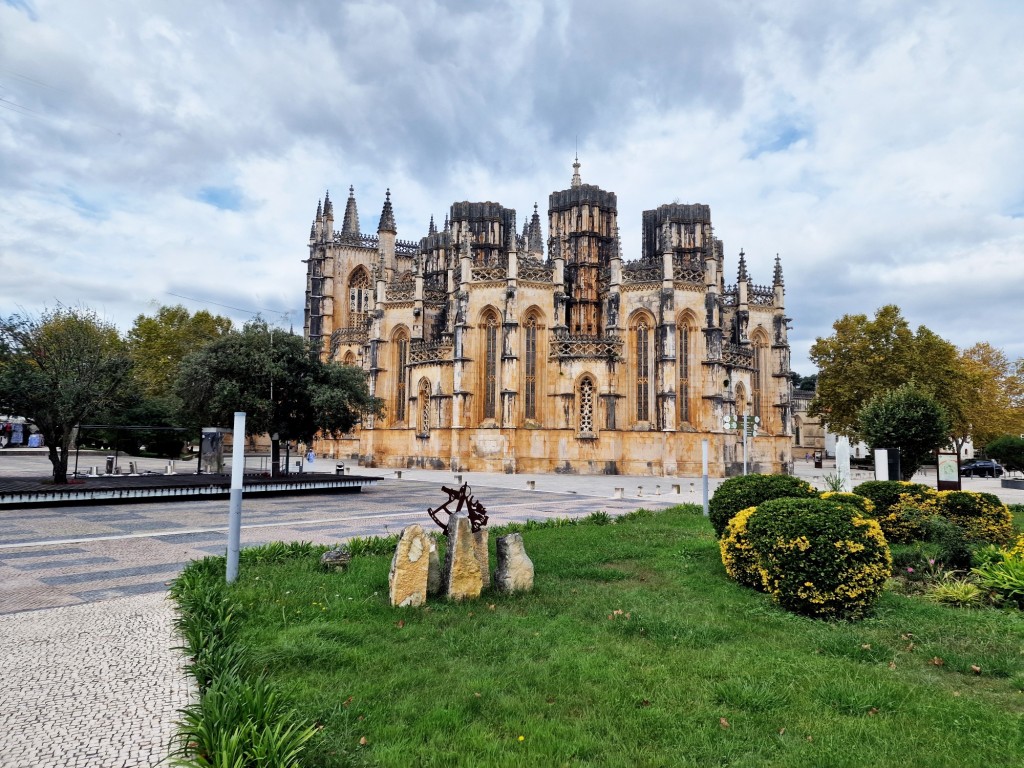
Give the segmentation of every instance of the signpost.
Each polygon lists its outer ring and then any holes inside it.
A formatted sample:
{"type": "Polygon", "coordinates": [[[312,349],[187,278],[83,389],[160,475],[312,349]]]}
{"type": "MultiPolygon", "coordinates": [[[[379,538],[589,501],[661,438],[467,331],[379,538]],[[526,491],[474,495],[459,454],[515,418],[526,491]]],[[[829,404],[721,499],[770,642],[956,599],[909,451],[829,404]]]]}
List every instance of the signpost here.
{"type": "Polygon", "coordinates": [[[727,415],[723,417],[723,426],[726,431],[735,431],[738,426],[742,425],[743,433],[743,474],[747,476],[748,470],[748,447],[747,438],[756,436],[757,428],[760,423],[760,418],[756,416],[750,417],[744,413],[738,422],[736,415],[727,415]]]}

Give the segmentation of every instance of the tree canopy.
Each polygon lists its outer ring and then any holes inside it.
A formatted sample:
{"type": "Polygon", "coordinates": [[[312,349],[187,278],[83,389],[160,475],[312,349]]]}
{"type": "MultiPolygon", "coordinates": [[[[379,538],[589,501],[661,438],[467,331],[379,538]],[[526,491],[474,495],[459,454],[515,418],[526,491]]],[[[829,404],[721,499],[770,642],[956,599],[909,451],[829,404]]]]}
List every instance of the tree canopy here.
{"type": "Polygon", "coordinates": [[[1010,435],[1003,435],[985,446],[985,452],[987,456],[999,462],[1007,469],[1011,471],[1024,471],[1024,438],[1010,435]]]}
{"type": "Polygon", "coordinates": [[[257,320],[246,324],[240,332],[231,332],[185,358],[181,366],[175,388],[183,403],[183,410],[194,426],[230,425],[235,411],[247,412],[246,430],[249,435],[268,433],[281,439],[311,441],[318,432],[334,435],[350,431],[364,415],[380,413],[382,403],[369,394],[365,374],[358,368],[320,361],[315,349],[301,337],[269,327],[265,321],[257,320]]]}
{"type": "Polygon", "coordinates": [[[127,344],[133,363],[133,379],[146,397],[166,397],[173,394],[179,366],[185,357],[227,334],[233,327],[230,319],[201,310],[192,314],[184,306],[159,306],[154,315],[138,315],[127,335],[127,344]]]}
{"type": "Polygon", "coordinates": [[[38,318],[16,315],[0,322],[0,410],[26,417],[45,434],[55,483],[67,483],[68,454],[76,426],[94,415],[117,405],[122,395],[122,384],[129,376],[132,364],[124,344],[114,326],[98,317],[93,310],[61,308],[45,312],[38,318]]]}
{"type": "Polygon", "coordinates": [[[956,347],[922,325],[913,333],[896,305],[886,305],[877,310],[873,320],[862,314],[845,315],[833,324],[833,335],[816,339],[809,356],[819,369],[816,394],[808,413],[820,417],[831,432],[853,438],[863,436],[859,419],[860,410],[873,398],[895,389],[913,380],[918,390],[935,398],[948,414],[958,419],[960,393],[963,387],[964,373],[956,347]]]}
{"type": "Polygon", "coordinates": [[[913,383],[909,383],[875,396],[861,409],[858,419],[862,436],[872,451],[881,448],[899,448],[901,479],[909,480],[935,449],[940,448],[947,442],[950,428],[949,417],[936,399],[921,391],[913,383]]]}

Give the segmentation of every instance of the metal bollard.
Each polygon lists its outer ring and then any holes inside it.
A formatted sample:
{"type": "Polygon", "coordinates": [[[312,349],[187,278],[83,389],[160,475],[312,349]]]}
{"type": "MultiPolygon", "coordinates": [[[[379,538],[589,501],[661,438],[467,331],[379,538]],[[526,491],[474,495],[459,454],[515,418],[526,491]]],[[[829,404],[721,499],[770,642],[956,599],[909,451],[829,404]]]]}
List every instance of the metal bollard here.
{"type": "Polygon", "coordinates": [[[536,489],[535,487],[536,485],[536,481],[532,480],[528,480],[527,483],[528,490],[532,491],[536,489]]]}
{"type": "Polygon", "coordinates": [[[395,471],[396,479],[402,479],[402,471],[400,470],[395,471]]]}
{"type": "Polygon", "coordinates": [[[672,493],[677,495],[681,493],[681,484],[673,484],[672,487],[672,493]]]}
{"type": "Polygon", "coordinates": [[[462,474],[454,474],[454,477],[455,483],[461,485],[463,481],[463,477],[462,474]]]}
{"type": "Polygon", "coordinates": [[[660,484],[656,484],[655,489],[656,487],[655,494],[656,495],[661,495],[661,489],[660,484]]]}
{"type": "Polygon", "coordinates": [[[624,496],[624,487],[615,487],[614,490],[613,498],[618,499],[622,499],[624,496]]]}
{"type": "Polygon", "coordinates": [[[637,496],[642,498],[643,494],[643,486],[641,485],[642,486],[638,486],[637,496]]]}

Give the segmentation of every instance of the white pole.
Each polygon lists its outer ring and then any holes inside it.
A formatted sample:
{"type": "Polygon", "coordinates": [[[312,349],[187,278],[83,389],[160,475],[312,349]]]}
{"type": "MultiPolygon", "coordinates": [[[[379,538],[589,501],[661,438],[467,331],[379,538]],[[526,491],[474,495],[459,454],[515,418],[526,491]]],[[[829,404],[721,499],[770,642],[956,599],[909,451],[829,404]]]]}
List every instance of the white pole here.
{"type": "Polygon", "coordinates": [[[709,443],[708,439],[702,439],[702,476],[703,498],[703,515],[709,518],[709,479],[708,475],[709,469],[709,443]]]}
{"type": "Polygon", "coordinates": [[[743,475],[747,475],[748,460],[747,445],[747,437],[748,417],[745,412],[743,415],[743,475]]]}
{"type": "Polygon", "coordinates": [[[229,523],[229,537],[228,541],[226,579],[227,583],[232,583],[237,579],[239,560],[241,516],[243,487],[244,461],[244,447],[246,412],[235,412],[234,417],[233,445],[232,454],[232,476],[230,494],[229,523]]]}

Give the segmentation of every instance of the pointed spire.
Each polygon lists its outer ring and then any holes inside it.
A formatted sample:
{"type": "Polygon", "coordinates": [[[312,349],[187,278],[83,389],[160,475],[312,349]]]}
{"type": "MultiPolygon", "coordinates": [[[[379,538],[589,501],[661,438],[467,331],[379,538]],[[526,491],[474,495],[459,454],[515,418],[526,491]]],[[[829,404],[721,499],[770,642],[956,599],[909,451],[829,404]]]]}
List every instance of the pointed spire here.
{"type": "Polygon", "coordinates": [[[617,223],[614,230],[614,238],[616,258],[617,258],[621,261],[623,258],[622,246],[619,229],[617,223]]]}
{"type": "Polygon", "coordinates": [[[396,233],[396,226],[390,196],[390,189],[388,188],[386,194],[386,199],[384,203],[380,220],[378,227],[378,232],[387,232],[396,233]]]}
{"type": "Polygon", "coordinates": [[[349,195],[346,205],[342,229],[342,235],[353,235],[358,236],[360,232],[356,201],[354,195],[354,189],[350,184],[349,195]]]}
{"type": "Polygon", "coordinates": [[[581,178],[579,173],[579,169],[581,166],[578,159],[578,154],[577,152],[573,166],[574,171],[571,184],[572,188],[578,188],[582,185],[581,178]]]}
{"type": "Polygon", "coordinates": [[[744,282],[748,281],[748,276],[745,258],[745,254],[742,247],[739,254],[739,261],[738,282],[744,282]]]}
{"type": "Polygon", "coordinates": [[[325,195],[324,204],[324,215],[327,216],[333,217],[333,205],[330,200],[329,195],[329,190],[327,190],[325,195]]]}
{"type": "Polygon", "coordinates": [[[437,230],[435,224],[433,215],[431,215],[428,230],[428,235],[432,235],[437,233],[437,230]]]}
{"type": "Polygon", "coordinates": [[[315,240],[316,234],[316,228],[315,221],[311,226],[310,236],[310,240],[315,240]]]}
{"type": "Polygon", "coordinates": [[[537,204],[535,201],[534,210],[530,223],[529,240],[529,252],[543,253],[543,239],[540,219],[537,204]]]}
{"type": "Polygon", "coordinates": [[[773,278],[774,285],[784,285],[783,275],[780,258],[778,254],[776,254],[774,272],[774,280],[773,278]]]}
{"type": "Polygon", "coordinates": [[[322,201],[318,199],[318,205],[317,209],[316,218],[318,220],[322,219],[323,214],[322,209],[322,201]]]}
{"type": "Polygon", "coordinates": [[[450,233],[451,230],[449,217],[446,213],[443,229],[444,232],[450,233]]]}

